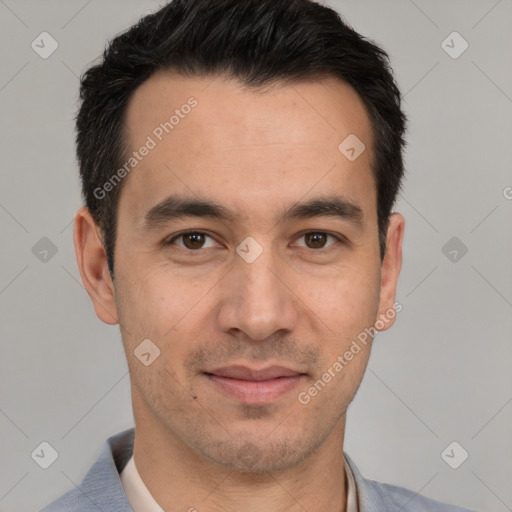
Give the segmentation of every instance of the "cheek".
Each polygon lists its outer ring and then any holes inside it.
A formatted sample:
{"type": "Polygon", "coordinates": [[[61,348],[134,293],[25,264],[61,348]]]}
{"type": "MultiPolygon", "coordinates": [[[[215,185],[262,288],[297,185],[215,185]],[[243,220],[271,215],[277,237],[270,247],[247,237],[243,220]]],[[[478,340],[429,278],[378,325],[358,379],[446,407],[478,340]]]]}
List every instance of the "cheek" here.
{"type": "Polygon", "coordinates": [[[321,319],[325,328],[334,331],[332,336],[346,338],[357,333],[369,325],[373,325],[378,309],[380,286],[380,272],[374,266],[348,268],[347,271],[321,282],[317,282],[317,286],[302,285],[302,296],[304,302],[317,317],[321,319]]]}
{"type": "MultiPolygon", "coordinates": [[[[162,336],[187,316],[197,314],[198,307],[204,294],[204,284],[188,279],[182,279],[174,272],[170,272],[168,268],[157,267],[145,272],[135,272],[120,274],[120,293],[125,310],[130,315],[125,315],[125,319],[131,323],[137,320],[141,325],[151,329],[155,336],[162,336]]],[[[136,269],[145,268],[141,263],[134,262],[131,268],[136,269]]]]}
{"type": "Polygon", "coordinates": [[[156,269],[139,277],[132,275],[121,287],[124,307],[120,313],[120,324],[125,328],[124,341],[130,352],[144,339],[149,338],[160,350],[160,363],[169,372],[178,376],[183,370],[180,366],[186,356],[204,336],[205,325],[210,319],[214,306],[209,299],[214,296],[204,296],[209,288],[203,283],[188,279],[184,280],[170,274],[169,269],[156,269]]]}

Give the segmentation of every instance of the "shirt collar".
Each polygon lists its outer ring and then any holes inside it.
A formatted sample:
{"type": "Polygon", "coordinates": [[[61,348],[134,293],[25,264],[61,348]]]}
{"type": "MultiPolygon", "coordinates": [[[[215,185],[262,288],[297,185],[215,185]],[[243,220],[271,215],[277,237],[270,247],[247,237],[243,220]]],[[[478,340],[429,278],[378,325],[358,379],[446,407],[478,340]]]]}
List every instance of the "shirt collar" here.
{"type": "MultiPolygon", "coordinates": [[[[121,473],[120,477],[123,488],[129,502],[134,512],[165,512],[156,501],[151,494],[144,483],[136,467],[134,459],[132,455],[121,473]]],[[[347,501],[346,512],[359,512],[357,500],[357,489],[353,473],[345,457],[344,458],[344,464],[346,477],[347,501]]]]}

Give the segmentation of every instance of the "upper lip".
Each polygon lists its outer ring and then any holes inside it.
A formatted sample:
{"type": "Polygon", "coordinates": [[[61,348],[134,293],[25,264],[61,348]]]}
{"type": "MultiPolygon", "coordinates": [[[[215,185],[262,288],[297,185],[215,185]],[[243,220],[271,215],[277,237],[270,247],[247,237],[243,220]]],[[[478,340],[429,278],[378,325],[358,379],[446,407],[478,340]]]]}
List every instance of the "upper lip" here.
{"type": "Polygon", "coordinates": [[[213,375],[241,380],[256,381],[261,381],[273,379],[281,377],[291,377],[301,375],[303,373],[286,367],[275,365],[261,369],[254,369],[244,366],[228,366],[219,368],[205,373],[213,374],[213,375]]]}

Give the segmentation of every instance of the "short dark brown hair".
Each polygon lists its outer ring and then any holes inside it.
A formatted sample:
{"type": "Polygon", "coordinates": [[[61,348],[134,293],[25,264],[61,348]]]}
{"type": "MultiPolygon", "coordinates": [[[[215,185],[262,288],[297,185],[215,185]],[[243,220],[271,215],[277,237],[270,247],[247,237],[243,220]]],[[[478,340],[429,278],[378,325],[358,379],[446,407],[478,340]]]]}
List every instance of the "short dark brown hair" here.
{"type": "Polygon", "coordinates": [[[89,68],[81,77],[80,92],[81,103],[76,120],[76,143],[84,201],[102,232],[110,271],[113,278],[118,203],[122,183],[98,198],[98,191],[123,164],[127,151],[123,128],[123,119],[129,100],[136,88],[158,70],[173,70],[188,76],[223,76],[236,79],[246,86],[259,87],[282,81],[296,82],[317,80],[324,77],[336,77],[353,87],[362,99],[369,113],[374,136],[374,159],[372,170],[376,184],[380,255],[382,261],[386,247],[386,235],[392,208],[400,189],[404,170],[402,157],[406,119],[401,109],[401,95],[392,75],[387,53],[373,42],[361,36],[348,25],[337,12],[312,0],[173,0],[157,11],[144,17],[136,24],[117,36],[107,45],[101,62],[89,68]]]}

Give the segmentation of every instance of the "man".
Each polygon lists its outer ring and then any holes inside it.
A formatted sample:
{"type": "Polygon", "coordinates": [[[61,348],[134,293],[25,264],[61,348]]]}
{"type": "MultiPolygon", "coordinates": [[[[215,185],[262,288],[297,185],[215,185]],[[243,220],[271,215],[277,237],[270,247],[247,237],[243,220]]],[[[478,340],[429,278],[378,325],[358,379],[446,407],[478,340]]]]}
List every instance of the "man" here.
{"type": "Polygon", "coordinates": [[[77,119],[77,150],[86,206],[76,213],[74,240],[80,274],[101,321],[119,325],[130,371],[135,428],[110,437],[82,483],[43,511],[320,511],[325,512],[462,511],[401,488],[366,480],[343,450],[346,413],[364,375],[375,331],[389,329],[400,306],[395,295],[401,265],[404,217],[391,211],[402,181],[405,119],[385,53],[344,24],[334,11],[308,0],[175,0],[111,41],[101,63],[89,69],[81,81],[81,106],[77,119]]]}

